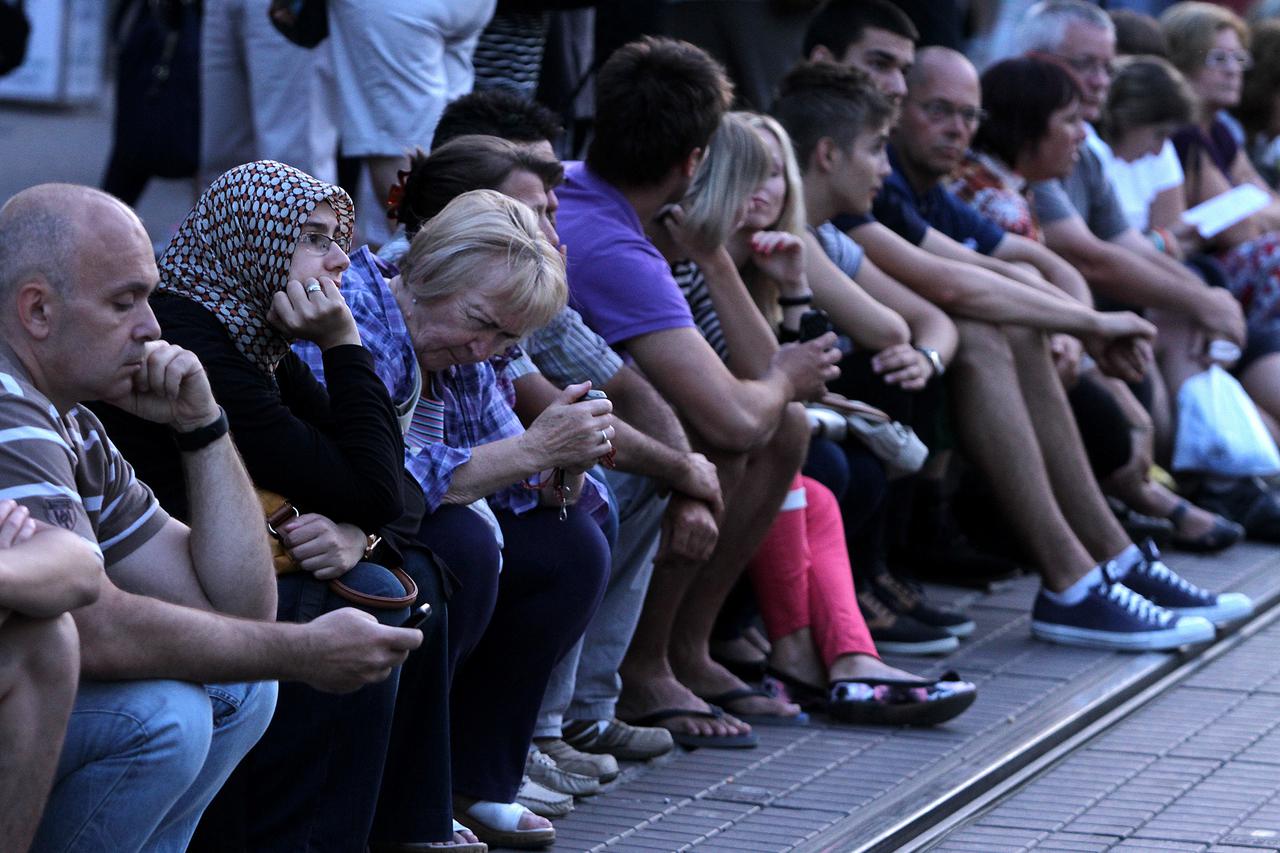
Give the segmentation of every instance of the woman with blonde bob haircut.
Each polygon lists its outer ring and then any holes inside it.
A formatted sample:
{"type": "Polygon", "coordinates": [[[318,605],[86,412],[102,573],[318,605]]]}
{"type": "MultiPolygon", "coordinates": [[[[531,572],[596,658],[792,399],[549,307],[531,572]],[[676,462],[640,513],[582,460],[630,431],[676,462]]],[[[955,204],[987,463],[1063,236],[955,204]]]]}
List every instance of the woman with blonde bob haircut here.
{"type": "Polygon", "coordinates": [[[536,216],[528,207],[491,189],[461,193],[414,236],[398,277],[390,283],[424,377],[422,396],[407,437],[407,468],[423,487],[432,516],[423,524],[423,538],[455,572],[465,571],[450,607],[466,624],[450,632],[451,656],[457,660],[451,696],[454,795],[459,820],[485,842],[507,846],[540,846],[554,841],[554,828],[515,802],[539,708],[552,668],[583,633],[602,595],[609,565],[609,549],[600,525],[607,507],[603,489],[584,473],[611,450],[612,419],[608,400],[578,401],[588,387],[572,385],[525,430],[510,407],[490,362],[530,331],[544,325],[566,305],[564,259],[540,233],[536,216]],[[484,499],[500,527],[501,561],[476,561],[473,554],[495,540],[481,516],[467,507],[484,499]]]}
{"type": "Polygon", "coordinates": [[[1159,18],[1170,47],[1170,58],[1183,74],[1196,98],[1196,119],[1172,135],[1185,175],[1185,203],[1191,208],[1243,184],[1250,184],[1268,194],[1271,200],[1265,207],[1207,239],[1192,235],[1196,248],[1215,255],[1225,269],[1228,288],[1242,305],[1248,325],[1248,344],[1239,373],[1242,383],[1258,406],[1273,418],[1280,418],[1280,395],[1271,379],[1273,370],[1280,369],[1280,197],[1258,173],[1223,113],[1239,106],[1245,73],[1254,63],[1248,48],[1251,35],[1245,22],[1229,10],[1204,2],[1186,2],[1173,5],[1159,18]]]}
{"type": "MultiPolygon", "coordinates": [[[[570,385],[525,429],[511,408],[511,399],[496,370],[513,344],[555,316],[567,303],[564,259],[541,233],[537,216],[525,205],[494,190],[482,189],[459,194],[417,230],[399,270],[363,248],[353,254],[342,292],[375,359],[375,369],[388,388],[406,388],[405,372],[421,374],[421,390],[404,436],[404,466],[423,491],[427,513],[416,535],[449,567],[448,627],[453,801],[459,821],[486,843],[533,848],[554,842],[553,826],[516,802],[540,704],[553,667],[581,637],[600,600],[609,571],[609,547],[600,525],[609,513],[605,488],[584,473],[610,452],[614,429],[609,400],[582,400],[590,385],[570,385]]],[[[418,811],[449,809],[431,797],[419,795],[418,811]]],[[[413,767],[404,766],[399,787],[414,793],[413,767]]],[[[374,840],[400,843],[412,838],[383,835],[374,840]]]]}
{"type": "Polygon", "coordinates": [[[568,295],[563,257],[543,236],[533,210],[494,190],[476,190],[459,195],[418,232],[401,262],[401,281],[415,300],[437,300],[476,287],[494,267],[494,260],[505,260],[506,270],[493,283],[492,297],[512,319],[507,331],[512,343],[546,324],[566,306],[568,295]]]}

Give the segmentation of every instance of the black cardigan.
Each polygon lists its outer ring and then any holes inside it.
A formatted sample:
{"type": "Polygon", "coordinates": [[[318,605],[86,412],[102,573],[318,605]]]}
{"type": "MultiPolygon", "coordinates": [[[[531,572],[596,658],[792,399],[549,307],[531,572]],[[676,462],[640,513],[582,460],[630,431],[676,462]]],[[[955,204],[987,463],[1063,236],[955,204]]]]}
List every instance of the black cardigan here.
{"type": "MultiPolygon", "coordinates": [[[[425,511],[421,491],[404,470],[402,437],[389,395],[374,370],[371,354],[361,346],[341,344],[324,352],[327,392],[300,358],[291,352],[279,363],[274,378],[263,373],[241,353],[215,315],[196,303],[179,295],[157,294],[150,299],[165,340],[194,352],[205,367],[215,397],[227,412],[233,438],[255,485],[282,494],[304,512],[315,512],[370,532],[379,531],[398,546],[414,535],[425,511]]],[[[137,418],[108,405],[92,404],[114,442],[170,514],[183,520],[189,516],[179,452],[167,427],[137,418]]]]}

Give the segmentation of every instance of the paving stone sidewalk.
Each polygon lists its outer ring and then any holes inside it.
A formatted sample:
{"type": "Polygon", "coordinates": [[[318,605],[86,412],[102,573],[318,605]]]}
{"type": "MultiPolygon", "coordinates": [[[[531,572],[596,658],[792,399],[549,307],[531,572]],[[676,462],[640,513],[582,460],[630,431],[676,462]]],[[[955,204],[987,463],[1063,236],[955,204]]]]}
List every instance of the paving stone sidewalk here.
{"type": "MultiPolygon", "coordinates": [[[[574,813],[557,821],[557,850],[667,851],[855,850],[963,782],[977,780],[1009,756],[1064,724],[1091,704],[1137,689],[1177,665],[1180,656],[1150,653],[1137,655],[1056,647],[1031,639],[1028,612],[1038,584],[1023,577],[988,595],[932,587],[933,597],[962,603],[978,624],[974,637],[946,659],[891,658],[892,664],[933,676],[952,668],[979,685],[979,698],[968,712],[945,726],[925,730],[834,725],[818,717],[808,728],[757,727],[761,743],[757,749],[683,751],[648,765],[633,765],[601,795],[580,801],[574,813]]],[[[1096,759],[1110,774],[1089,766],[1075,774],[1079,789],[1037,794],[1048,805],[1074,811],[1038,826],[974,825],[974,841],[960,840],[954,849],[990,853],[1045,841],[1075,813],[1095,806],[1109,781],[1116,785],[1145,770],[1153,772],[1152,783],[1174,792],[1209,774],[1214,759],[1202,754],[1215,737],[1229,736],[1210,727],[1199,753],[1189,746],[1194,726],[1222,718],[1243,749],[1251,715],[1280,710],[1280,653],[1275,653],[1272,668],[1258,675],[1273,686],[1250,705],[1244,697],[1219,696],[1207,683],[1195,688],[1217,703],[1207,707],[1189,701],[1179,719],[1187,734],[1173,743],[1173,723],[1163,723],[1149,733],[1170,755],[1125,751],[1119,760],[1096,759]]],[[[1188,578],[1211,588],[1243,590],[1261,601],[1280,597],[1280,549],[1244,544],[1218,560],[1174,555],[1170,561],[1188,578]]],[[[1280,736],[1255,748],[1280,760],[1280,736]]],[[[1218,661],[1202,677],[1231,681],[1218,661]]],[[[1134,829],[1111,838],[1152,838],[1134,829]]],[[[1262,772],[1246,778],[1259,788],[1262,772]]],[[[1265,651],[1255,665],[1264,667],[1265,651]]]]}
{"type": "Polygon", "coordinates": [[[930,850],[948,853],[967,851],[1214,851],[1280,851],[1280,626],[1279,622],[1263,629],[1077,750],[994,807],[949,834],[930,850]]]}

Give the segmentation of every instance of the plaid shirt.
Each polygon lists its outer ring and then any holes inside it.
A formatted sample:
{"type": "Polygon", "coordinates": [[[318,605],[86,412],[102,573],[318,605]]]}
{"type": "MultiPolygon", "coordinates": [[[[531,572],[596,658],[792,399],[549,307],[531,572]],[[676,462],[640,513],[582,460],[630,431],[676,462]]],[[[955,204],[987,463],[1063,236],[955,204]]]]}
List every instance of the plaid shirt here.
{"type": "Polygon", "coordinates": [[[536,366],[552,383],[561,388],[590,379],[594,388],[602,388],[622,367],[623,361],[610,347],[606,341],[588,327],[578,311],[566,306],[548,325],[531,333],[523,343],[523,348],[536,366]]]}
{"type": "MultiPolygon", "coordinates": [[[[509,383],[498,380],[493,364],[485,362],[449,367],[424,380],[423,396],[433,396],[445,405],[445,443],[406,449],[405,466],[422,488],[428,509],[434,511],[441,503],[451,484],[454,471],[471,459],[471,448],[521,434],[525,431],[509,403],[512,392],[509,383]]],[[[385,280],[399,273],[394,266],[363,248],[351,255],[351,266],[342,277],[342,291],[355,319],[363,345],[374,355],[375,369],[397,404],[405,403],[412,391],[414,354],[405,321],[385,280]]],[[[521,514],[539,505],[539,495],[520,481],[487,497],[491,506],[521,514]]],[[[606,490],[589,476],[578,506],[600,522],[607,514],[606,490]]],[[[323,383],[322,355],[315,343],[299,341],[293,347],[323,383]]],[[[494,359],[503,365],[511,352],[494,359]]]]}

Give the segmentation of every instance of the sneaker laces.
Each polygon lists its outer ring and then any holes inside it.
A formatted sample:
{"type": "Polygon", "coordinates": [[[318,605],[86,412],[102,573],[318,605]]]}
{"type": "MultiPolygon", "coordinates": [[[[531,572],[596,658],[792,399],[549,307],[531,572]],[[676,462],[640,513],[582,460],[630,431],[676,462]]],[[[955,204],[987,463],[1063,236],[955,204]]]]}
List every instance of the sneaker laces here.
{"type": "Polygon", "coordinates": [[[558,767],[553,759],[548,755],[535,747],[530,749],[527,760],[529,764],[535,764],[551,770],[558,769],[558,767]]]}
{"type": "Polygon", "coordinates": [[[1195,597],[1204,597],[1208,595],[1205,591],[1186,580],[1171,569],[1159,559],[1144,560],[1135,568],[1156,580],[1174,587],[1180,591],[1195,597]]]}
{"type": "Polygon", "coordinates": [[[1145,622],[1153,622],[1164,628],[1175,616],[1172,612],[1151,602],[1151,601],[1121,584],[1112,582],[1109,586],[1106,594],[1108,599],[1145,622]]]}

